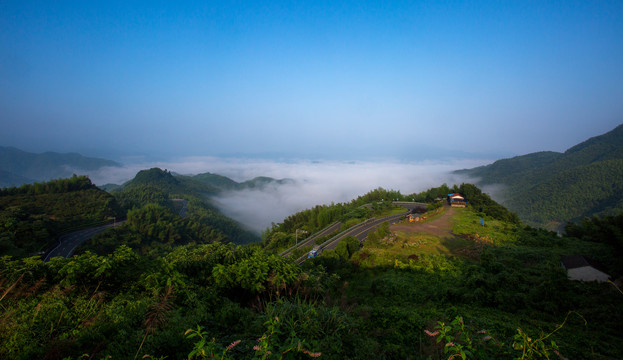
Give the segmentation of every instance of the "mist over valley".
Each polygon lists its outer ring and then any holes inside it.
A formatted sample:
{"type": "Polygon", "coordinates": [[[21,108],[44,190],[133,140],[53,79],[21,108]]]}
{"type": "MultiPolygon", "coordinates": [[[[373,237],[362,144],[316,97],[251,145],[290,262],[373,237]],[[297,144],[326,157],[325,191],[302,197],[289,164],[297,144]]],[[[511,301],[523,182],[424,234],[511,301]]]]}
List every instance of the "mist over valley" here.
{"type": "Polygon", "coordinates": [[[287,179],[282,183],[275,181],[266,183],[258,187],[234,190],[225,188],[216,195],[210,196],[211,200],[223,213],[247,226],[255,232],[263,231],[274,222],[280,222],[289,215],[314,206],[349,201],[378,187],[397,190],[404,194],[416,193],[443,183],[453,184],[467,181],[469,177],[452,174],[454,170],[482,165],[491,162],[483,160],[455,160],[416,162],[412,163],[395,161],[313,161],[307,160],[283,162],[258,159],[228,159],[212,157],[191,157],[169,162],[154,162],[125,165],[118,167],[106,167],[87,173],[95,184],[100,186],[111,183],[120,185],[134,177],[138,171],[155,167],[168,170],[175,174],[186,175],[202,174],[207,172],[224,176],[240,183],[262,176],[277,180],[287,179]]]}

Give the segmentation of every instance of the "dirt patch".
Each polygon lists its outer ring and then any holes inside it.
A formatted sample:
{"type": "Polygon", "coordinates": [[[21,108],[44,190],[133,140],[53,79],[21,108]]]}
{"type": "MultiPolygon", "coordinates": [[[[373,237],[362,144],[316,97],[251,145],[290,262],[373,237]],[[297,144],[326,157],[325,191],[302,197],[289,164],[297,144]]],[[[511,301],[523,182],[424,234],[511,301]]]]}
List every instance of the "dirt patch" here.
{"type": "Polygon", "coordinates": [[[451,218],[454,215],[455,209],[446,205],[444,213],[439,217],[430,221],[422,223],[412,223],[391,225],[389,229],[393,232],[402,232],[406,234],[413,233],[425,233],[441,237],[453,236],[451,232],[452,226],[451,218]]]}
{"type": "MultiPolygon", "coordinates": [[[[389,226],[392,233],[402,233],[412,240],[422,236],[431,235],[438,239],[440,248],[447,249],[452,255],[478,260],[483,248],[492,243],[491,239],[486,238],[482,238],[477,235],[456,235],[452,233],[452,218],[456,211],[453,207],[446,206],[443,214],[437,218],[427,222],[421,223],[402,223],[389,226]]],[[[426,244],[416,241],[412,244],[426,247],[426,244]]]]}

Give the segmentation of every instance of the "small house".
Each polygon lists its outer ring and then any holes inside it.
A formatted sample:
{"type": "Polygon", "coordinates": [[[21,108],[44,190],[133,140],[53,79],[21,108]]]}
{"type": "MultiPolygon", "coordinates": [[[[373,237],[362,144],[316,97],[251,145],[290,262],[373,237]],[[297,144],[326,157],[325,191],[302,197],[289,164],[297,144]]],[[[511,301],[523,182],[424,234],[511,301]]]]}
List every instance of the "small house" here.
{"type": "Polygon", "coordinates": [[[561,263],[567,272],[569,280],[607,282],[610,276],[606,272],[604,266],[593,260],[582,255],[568,255],[561,257],[561,263]]]}
{"type": "Polygon", "coordinates": [[[453,194],[448,194],[448,197],[447,197],[449,205],[453,207],[466,207],[467,202],[463,196],[461,194],[457,193],[451,193],[453,194]]]}

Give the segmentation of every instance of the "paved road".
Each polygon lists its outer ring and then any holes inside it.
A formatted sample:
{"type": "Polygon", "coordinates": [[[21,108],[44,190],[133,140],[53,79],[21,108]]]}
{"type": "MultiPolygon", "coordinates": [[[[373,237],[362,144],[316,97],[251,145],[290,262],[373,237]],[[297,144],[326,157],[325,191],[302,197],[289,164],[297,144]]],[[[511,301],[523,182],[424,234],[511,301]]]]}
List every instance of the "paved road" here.
{"type": "MultiPolygon", "coordinates": [[[[70,257],[78,246],[94,237],[96,235],[110,228],[122,225],[126,220],[101,226],[84,229],[73,232],[63,235],[58,238],[59,244],[48,254],[44,260],[45,262],[49,261],[52,257],[61,256],[68,258],[70,257]]],[[[184,199],[171,199],[174,201],[178,201],[182,202],[182,207],[179,212],[180,217],[187,217],[187,208],[188,200],[184,199]]]]}
{"type": "Polygon", "coordinates": [[[314,245],[316,239],[333,233],[339,230],[342,224],[341,222],[335,222],[324,229],[314,234],[308,238],[302,241],[296,245],[284,251],[279,255],[286,257],[290,255],[295,249],[306,246],[310,245],[314,245]]]}
{"type": "Polygon", "coordinates": [[[328,249],[334,249],[340,241],[346,237],[350,236],[354,236],[361,242],[366,238],[369,232],[375,230],[379,226],[385,222],[391,223],[397,221],[409,213],[407,212],[396,215],[394,215],[373,220],[363,224],[362,226],[354,228],[344,234],[330,243],[323,247],[323,250],[328,249]]]}
{"type": "MultiPolygon", "coordinates": [[[[386,222],[392,223],[406,216],[409,212],[406,212],[377,219],[372,219],[358,225],[340,234],[321,246],[321,250],[331,249],[335,249],[340,241],[349,236],[355,236],[360,242],[364,240],[369,232],[375,229],[383,223],[386,222]]],[[[308,254],[305,254],[295,261],[300,264],[306,260],[308,254]]]]}
{"type": "Polygon", "coordinates": [[[109,224],[101,226],[84,229],[73,232],[63,235],[58,238],[59,244],[48,254],[44,260],[46,262],[52,258],[57,256],[70,257],[78,246],[97,235],[112,227],[121,225],[126,221],[121,221],[114,224],[109,224]]]}
{"type": "Polygon", "coordinates": [[[182,202],[182,206],[180,210],[179,211],[179,215],[183,218],[185,218],[187,216],[187,212],[188,208],[187,209],[188,201],[189,200],[183,199],[171,199],[171,201],[178,202],[182,202]]]}

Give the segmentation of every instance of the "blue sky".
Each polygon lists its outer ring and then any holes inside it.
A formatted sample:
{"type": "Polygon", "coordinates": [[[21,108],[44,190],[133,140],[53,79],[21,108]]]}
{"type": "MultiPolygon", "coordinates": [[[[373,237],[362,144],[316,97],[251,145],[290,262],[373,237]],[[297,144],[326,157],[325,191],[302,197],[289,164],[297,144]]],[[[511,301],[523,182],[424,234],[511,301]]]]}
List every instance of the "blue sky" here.
{"type": "Polygon", "coordinates": [[[562,151],[583,140],[603,133],[623,122],[623,1],[405,1],[293,1],[289,2],[229,1],[21,1],[0,1],[0,145],[14,146],[31,151],[77,151],[85,154],[116,158],[133,155],[157,157],[214,156],[328,158],[356,159],[379,156],[418,160],[439,156],[505,156],[544,150],[562,151]]]}

